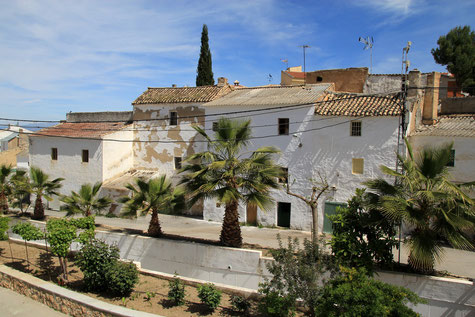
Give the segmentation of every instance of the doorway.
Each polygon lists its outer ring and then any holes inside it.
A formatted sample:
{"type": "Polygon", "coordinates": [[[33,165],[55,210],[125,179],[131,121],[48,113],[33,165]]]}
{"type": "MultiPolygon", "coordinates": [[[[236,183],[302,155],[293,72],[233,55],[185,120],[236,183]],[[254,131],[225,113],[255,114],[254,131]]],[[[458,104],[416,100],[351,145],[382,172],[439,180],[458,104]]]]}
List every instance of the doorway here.
{"type": "Polygon", "coordinates": [[[290,228],[291,210],[291,204],[289,203],[282,202],[278,202],[277,215],[277,226],[290,228]]]}
{"type": "Polygon", "coordinates": [[[333,230],[332,225],[332,221],[327,217],[336,214],[336,209],[339,207],[347,207],[347,203],[335,202],[325,202],[324,215],[324,221],[323,232],[326,233],[332,234],[333,230]]]}
{"type": "Polygon", "coordinates": [[[257,226],[257,205],[255,205],[247,204],[246,213],[246,223],[250,225],[257,226]]]}

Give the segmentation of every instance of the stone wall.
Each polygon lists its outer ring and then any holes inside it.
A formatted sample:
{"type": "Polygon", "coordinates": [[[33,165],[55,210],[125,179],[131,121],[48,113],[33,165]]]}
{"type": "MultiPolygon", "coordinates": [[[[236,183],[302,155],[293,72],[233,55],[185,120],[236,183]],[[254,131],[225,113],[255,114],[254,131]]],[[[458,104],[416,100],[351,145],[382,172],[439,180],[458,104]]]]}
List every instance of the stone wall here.
{"type": "Polygon", "coordinates": [[[447,98],[441,100],[441,107],[440,114],[444,115],[447,114],[475,114],[475,97],[471,97],[457,98],[447,98]]]}
{"type": "Polygon", "coordinates": [[[106,112],[71,112],[66,114],[67,122],[101,122],[105,121],[109,122],[124,121],[132,121],[132,111],[108,111],[106,112]]]}

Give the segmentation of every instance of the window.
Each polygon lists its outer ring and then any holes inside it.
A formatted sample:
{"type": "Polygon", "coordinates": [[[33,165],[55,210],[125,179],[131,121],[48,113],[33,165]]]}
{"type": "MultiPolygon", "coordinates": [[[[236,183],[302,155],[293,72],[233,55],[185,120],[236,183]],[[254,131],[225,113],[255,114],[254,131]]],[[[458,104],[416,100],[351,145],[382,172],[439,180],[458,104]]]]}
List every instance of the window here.
{"type": "Polygon", "coordinates": [[[288,135],[289,133],[289,119],[287,118],[279,118],[278,121],[278,131],[279,135],[288,135]]]}
{"type": "Polygon", "coordinates": [[[452,149],[450,154],[450,158],[446,166],[450,167],[454,167],[455,166],[454,162],[455,164],[455,151],[456,150],[452,149]]]}
{"type": "Polygon", "coordinates": [[[182,158],[180,157],[175,157],[174,159],[175,169],[177,170],[182,168],[182,158]]]}
{"type": "Polygon", "coordinates": [[[213,131],[217,131],[218,129],[218,122],[213,122],[212,125],[212,129],[213,131]]]}
{"type": "Polygon", "coordinates": [[[82,150],[82,162],[84,163],[88,163],[89,161],[89,151],[87,150],[82,150]]]}
{"type": "Polygon", "coordinates": [[[350,135],[353,136],[361,136],[362,128],[362,122],[360,121],[353,121],[351,122],[351,126],[350,135]]]}
{"type": "Polygon", "coordinates": [[[57,148],[51,148],[51,160],[57,160],[58,158],[58,153],[57,148]]]}
{"type": "Polygon", "coordinates": [[[364,159],[360,158],[353,158],[352,161],[352,173],[355,174],[363,174],[364,170],[364,159]]]}
{"type": "Polygon", "coordinates": [[[170,118],[169,124],[173,126],[176,126],[177,125],[177,121],[178,117],[177,116],[177,112],[171,111],[170,113],[169,120],[170,118]]]}
{"type": "Polygon", "coordinates": [[[283,176],[279,178],[279,183],[282,183],[287,184],[288,180],[288,168],[282,168],[283,176]]]}

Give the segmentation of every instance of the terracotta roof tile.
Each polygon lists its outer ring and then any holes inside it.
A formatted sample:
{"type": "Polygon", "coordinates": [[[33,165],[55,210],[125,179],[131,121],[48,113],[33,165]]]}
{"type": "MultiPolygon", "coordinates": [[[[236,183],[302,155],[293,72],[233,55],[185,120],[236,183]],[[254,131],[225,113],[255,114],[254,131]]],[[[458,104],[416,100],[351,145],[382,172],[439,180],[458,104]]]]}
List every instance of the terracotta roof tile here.
{"type": "Polygon", "coordinates": [[[161,88],[149,88],[132,103],[133,105],[146,104],[169,103],[177,103],[200,102],[208,102],[216,99],[232,91],[231,86],[225,85],[221,87],[215,86],[187,87],[161,88]]]}
{"type": "Polygon", "coordinates": [[[475,115],[471,114],[460,114],[458,115],[448,115],[440,116],[437,120],[433,125],[423,125],[417,128],[410,136],[436,136],[459,137],[475,137],[475,115]]]}
{"type": "Polygon", "coordinates": [[[35,137],[40,136],[70,137],[89,138],[100,138],[105,135],[115,132],[122,129],[126,127],[131,127],[132,125],[125,122],[80,122],[76,123],[68,122],[64,122],[57,125],[50,127],[45,128],[38,131],[30,135],[35,137]]]}
{"type": "Polygon", "coordinates": [[[316,104],[315,114],[326,116],[396,116],[400,115],[401,111],[400,103],[397,94],[386,95],[384,96],[368,95],[344,93],[339,93],[327,92],[320,103],[316,104]]]}

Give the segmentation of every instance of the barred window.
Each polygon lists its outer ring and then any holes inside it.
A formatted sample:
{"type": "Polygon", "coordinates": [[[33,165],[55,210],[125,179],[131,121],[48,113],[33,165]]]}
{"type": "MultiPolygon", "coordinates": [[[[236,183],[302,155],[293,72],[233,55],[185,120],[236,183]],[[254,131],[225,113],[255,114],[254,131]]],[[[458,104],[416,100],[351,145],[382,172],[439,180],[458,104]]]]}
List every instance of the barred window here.
{"type": "Polygon", "coordinates": [[[51,160],[57,160],[58,158],[58,152],[57,148],[51,148],[51,160]]]}
{"type": "Polygon", "coordinates": [[[178,117],[177,116],[177,112],[173,111],[171,111],[170,114],[169,120],[170,119],[169,123],[171,126],[175,126],[177,125],[177,121],[178,117]]]}
{"type": "Polygon", "coordinates": [[[351,126],[350,135],[353,136],[361,136],[362,134],[362,122],[360,121],[353,121],[351,122],[351,126]]]}
{"type": "Polygon", "coordinates": [[[87,150],[82,150],[82,162],[87,163],[89,162],[89,151],[87,150]]]}
{"type": "Polygon", "coordinates": [[[352,161],[352,174],[363,174],[364,172],[364,159],[362,158],[353,158],[352,161]]]}
{"type": "Polygon", "coordinates": [[[174,160],[175,165],[175,169],[177,170],[182,168],[182,157],[175,157],[174,160]]]}
{"type": "Polygon", "coordinates": [[[289,133],[289,118],[279,118],[278,121],[278,131],[279,135],[288,135],[289,133]]]}

